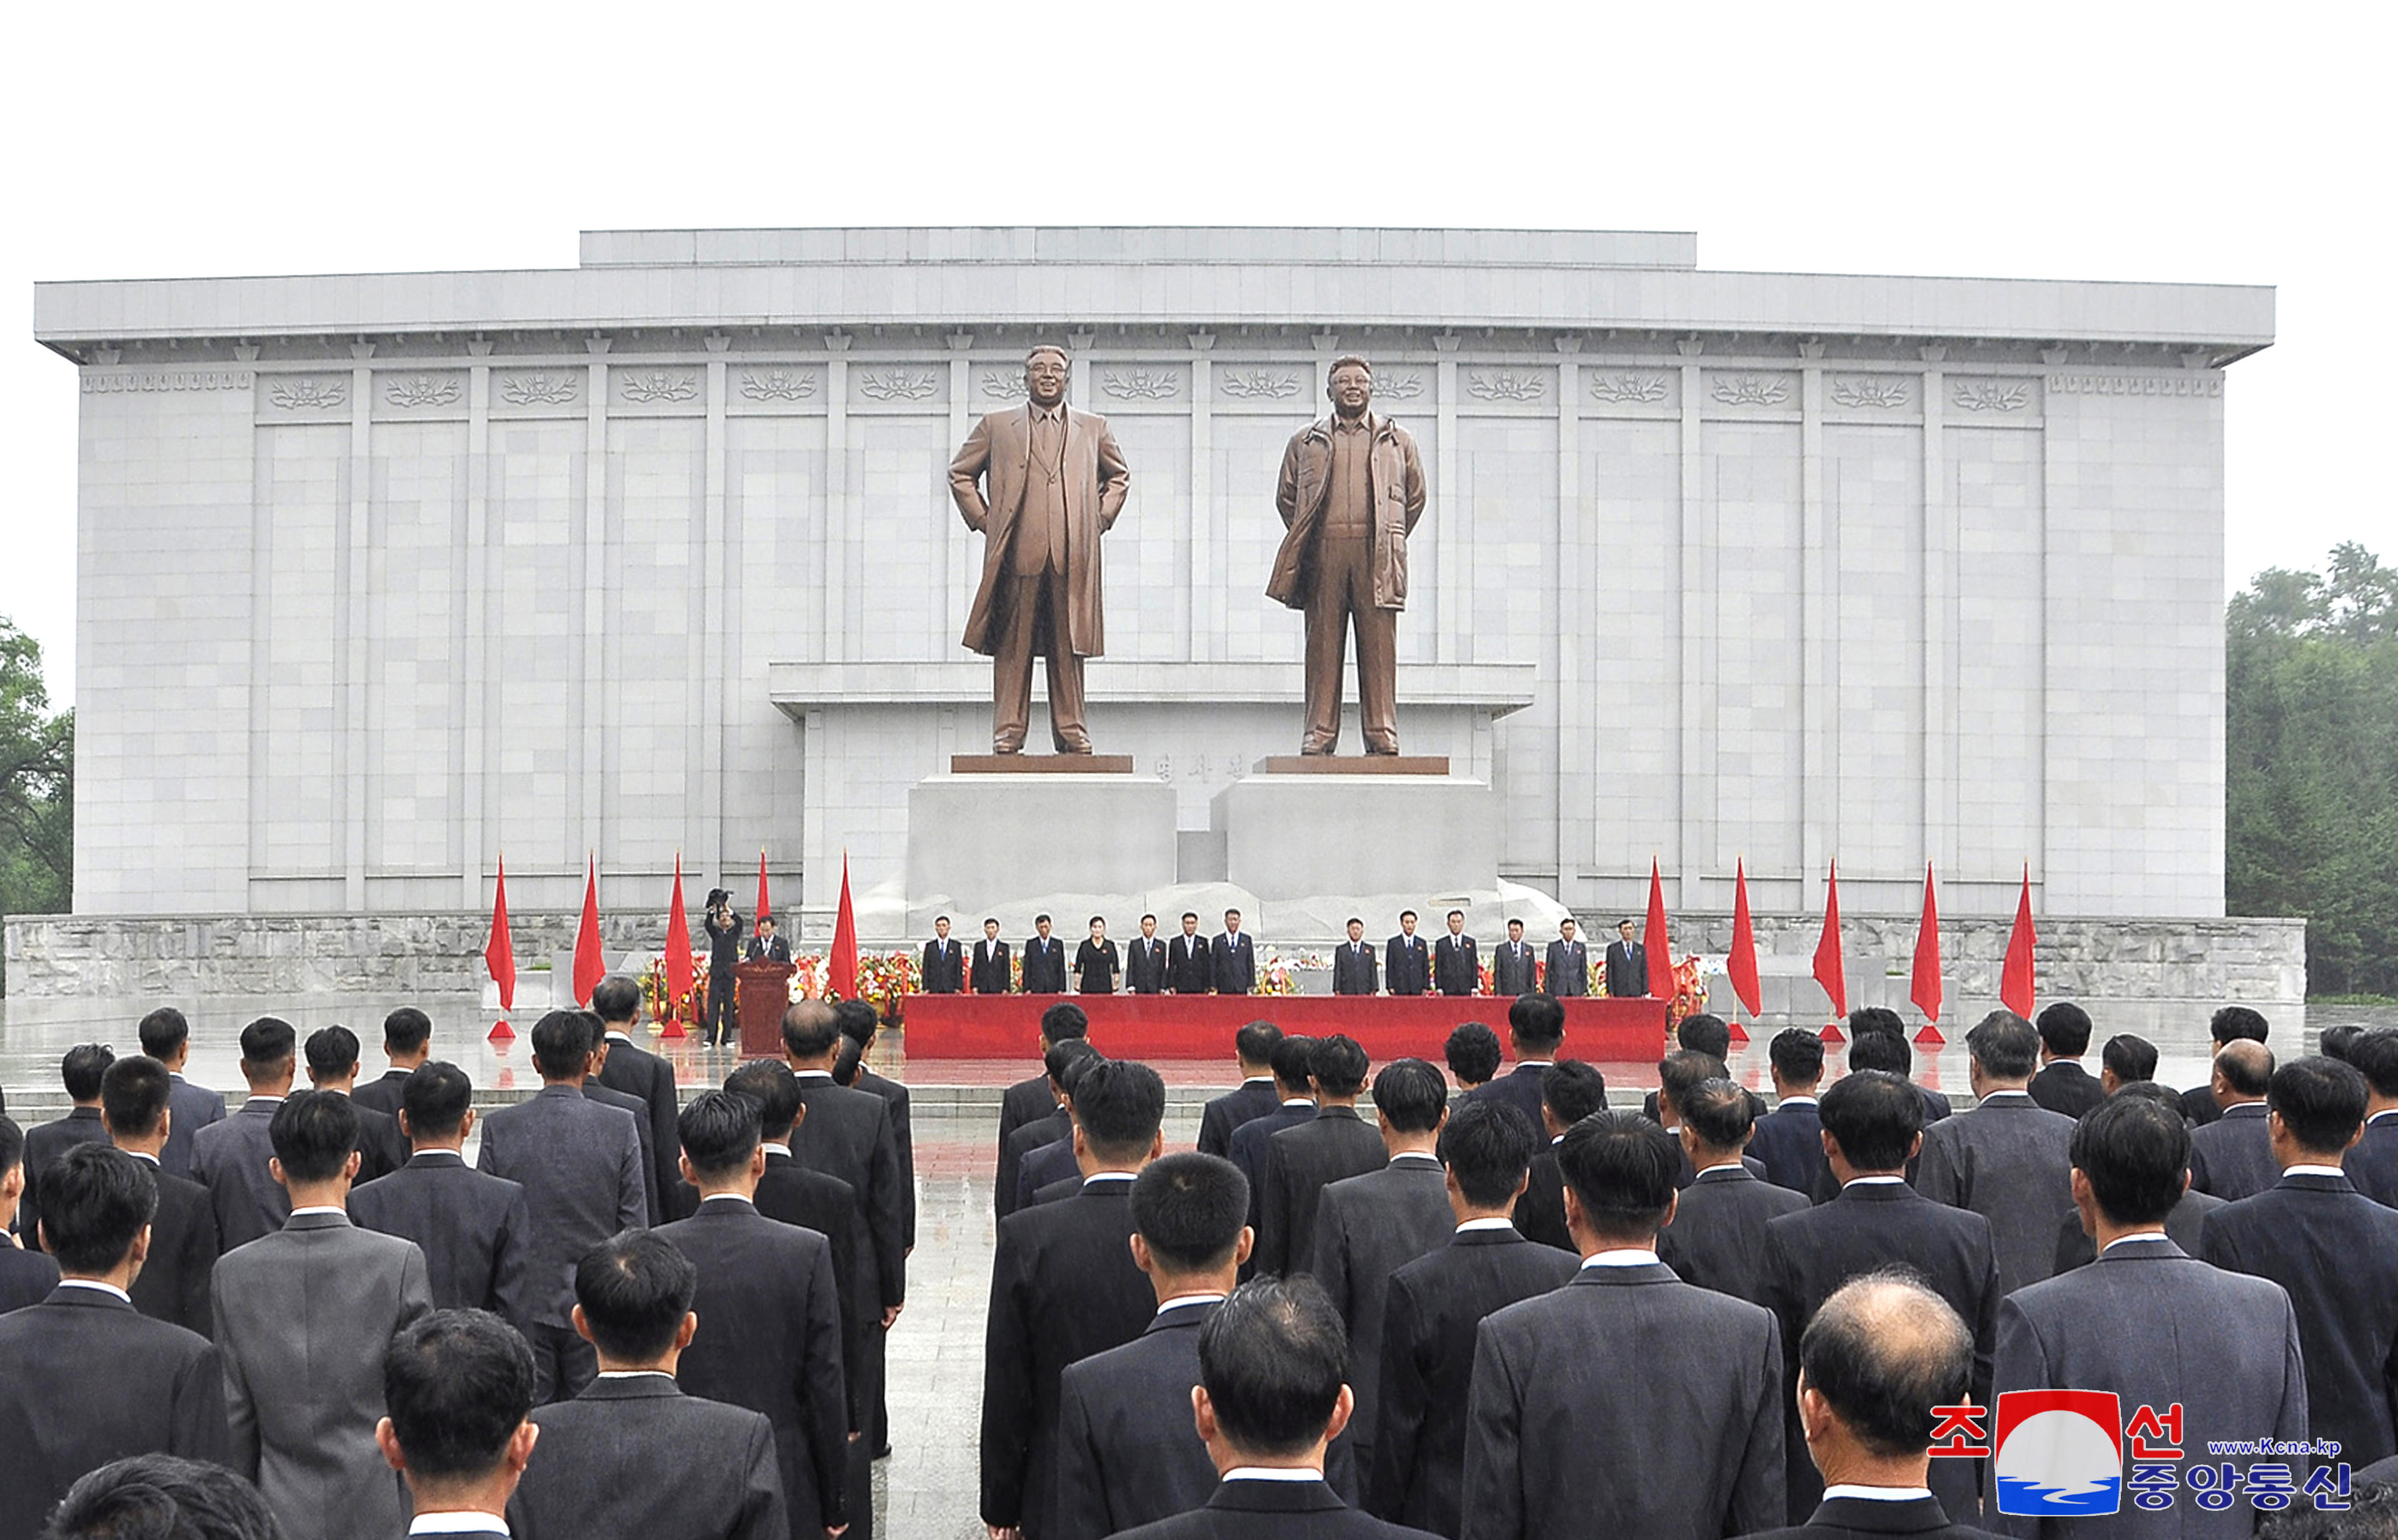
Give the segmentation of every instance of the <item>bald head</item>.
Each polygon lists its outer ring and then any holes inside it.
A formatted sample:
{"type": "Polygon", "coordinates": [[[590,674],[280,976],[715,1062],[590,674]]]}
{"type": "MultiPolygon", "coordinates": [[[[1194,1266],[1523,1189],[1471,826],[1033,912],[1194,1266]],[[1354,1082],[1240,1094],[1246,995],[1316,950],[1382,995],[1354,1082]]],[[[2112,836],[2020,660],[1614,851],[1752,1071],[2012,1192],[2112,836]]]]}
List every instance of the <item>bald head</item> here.
{"type": "Polygon", "coordinates": [[[2226,1044],[2215,1056],[2212,1092],[2220,1107],[2264,1099],[2268,1092],[2275,1062],[2272,1053],[2262,1042],[2241,1038],[2226,1044]]]}
{"type": "Polygon", "coordinates": [[[1827,1445],[1849,1443],[1875,1459],[1922,1459],[1932,1439],[1934,1407],[1962,1400],[1969,1391],[1974,1345],[1971,1334],[1958,1315],[1935,1293],[1907,1275],[1879,1271],[1853,1279],[1829,1296],[1807,1328],[1800,1344],[1800,1390],[1819,1397],[1835,1427],[1822,1439],[1811,1425],[1808,1438],[1821,1466],[1827,1445]]]}

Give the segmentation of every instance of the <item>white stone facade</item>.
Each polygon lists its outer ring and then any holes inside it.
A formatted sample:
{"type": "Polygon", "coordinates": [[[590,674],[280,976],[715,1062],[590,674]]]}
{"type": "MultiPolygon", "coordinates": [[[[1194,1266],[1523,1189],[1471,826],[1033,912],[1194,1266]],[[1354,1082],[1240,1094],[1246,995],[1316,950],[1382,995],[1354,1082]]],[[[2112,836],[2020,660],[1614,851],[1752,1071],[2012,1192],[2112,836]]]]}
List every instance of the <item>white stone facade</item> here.
{"type": "Polygon", "coordinates": [[[1261,594],[1279,529],[1271,492],[1284,440],[1321,409],[1325,363],[1352,350],[1376,360],[1379,405],[1417,435],[1432,490],[1400,631],[1402,745],[1489,779],[1504,806],[1501,873],[1600,913],[1638,909],[1654,854],[1677,910],[1726,912],[1739,858],[1758,912],[1813,912],[1835,857],[1849,913],[1913,914],[1930,858],[1950,913],[2007,913],[2027,863],[2043,915],[2203,917],[2223,913],[2223,371],[2272,340],[2270,289],[1700,272],[1691,236],[1473,231],[942,229],[590,233],[577,270],[41,284],[34,331],[81,369],[76,908],[87,914],[435,913],[484,908],[500,858],[523,909],[571,908],[595,851],[609,908],[660,908],[678,850],[696,892],[719,879],[746,898],[762,847],[785,905],[829,906],[846,848],[860,889],[901,876],[909,787],[989,742],[988,666],[958,646],[980,551],[948,500],[945,463],[975,416],[1016,400],[1024,347],[1052,338],[1074,348],[1072,401],[1108,415],[1133,469],[1131,501],[1104,547],[1109,654],[1090,670],[1096,742],[1176,786],[1186,850],[1205,866],[1208,801],[1259,757],[1298,747],[1300,619],[1261,594]]]}

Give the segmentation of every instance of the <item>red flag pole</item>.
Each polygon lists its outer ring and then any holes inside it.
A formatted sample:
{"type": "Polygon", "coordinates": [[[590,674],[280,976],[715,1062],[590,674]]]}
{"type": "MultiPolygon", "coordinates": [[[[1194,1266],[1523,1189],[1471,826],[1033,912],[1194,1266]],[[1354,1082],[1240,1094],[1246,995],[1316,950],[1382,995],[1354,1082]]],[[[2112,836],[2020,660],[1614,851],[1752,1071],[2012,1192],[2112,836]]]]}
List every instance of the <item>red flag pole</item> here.
{"type": "Polygon", "coordinates": [[[589,857],[586,877],[586,890],[578,932],[573,963],[573,987],[574,999],[579,1006],[587,1006],[593,992],[605,976],[596,891],[596,853],[589,857]]]}
{"type": "Polygon", "coordinates": [[[677,853],[666,944],[665,966],[669,1006],[660,1039],[680,1039],[687,1035],[680,1020],[680,1003],[690,994],[694,983],[693,955],[682,882],[680,852],[677,853]]]}
{"type": "Polygon", "coordinates": [[[828,970],[828,990],[844,999],[857,999],[858,952],[854,907],[850,885],[847,855],[844,849],[841,893],[828,970]]]}
{"type": "Polygon", "coordinates": [[[488,1033],[488,1041],[508,1043],[515,1035],[505,1017],[512,1011],[516,976],[505,887],[505,856],[498,862],[493,915],[484,953],[488,971],[499,992],[502,1015],[488,1033]]]}
{"type": "Polygon", "coordinates": [[[2027,860],[2017,911],[2004,960],[2001,993],[2002,1004],[2017,1015],[2028,1020],[2033,1016],[2036,1004],[2034,952],[2036,935],[2033,922],[2027,860]]]}
{"type": "Polygon", "coordinates": [[[1651,884],[1644,926],[1642,944],[1647,962],[1647,994],[1652,998],[1674,999],[1676,979],[1659,865],[1656,857],[1652,856],[1651,884]],[[1661,994],[1659,987],[1661,958],[1666,990],[1661,994]]]}
{"type": "Polygon", "coordinates": [[[1745,885],[1745,858],[1736,866],[1735,905],[1731,950],[1727,961],[1727,973],[1739,1001],[1752,1019],[1761,1015],[1761,993],[1749,899],[1745,885]]]}
{"type": "Polygon", "coordinates": [[[758,922],[767,918],[771,913],[766,858],[766,853],[761,846],[759,861],[757,894],[755,908],[752,918],[753,931],[758,922]]]}
{"type": "Polygon", "coordinates": [[[1836,1019],[1819,1033],[1827,1044],[1846,1042],[1839,1021],[1847,1015],[1843,954],[1837,886],[1837,860],[1830,864],[1826,911],[1824,928],[1813,960],[1813,975],[1827,995],[1836,1019]]]}
{"type": "Polygon", "coordinates": [[[1925,1024],[1916,1035],[1915,1042],[1920,1047],[1943,1047],[1947,1041],[1937,1027],[1944,998],[1939,925],[1933,863],[1927,861],[1922,911],[1913,961],[1910,999],[1928,1017],[1925,1024]]]}

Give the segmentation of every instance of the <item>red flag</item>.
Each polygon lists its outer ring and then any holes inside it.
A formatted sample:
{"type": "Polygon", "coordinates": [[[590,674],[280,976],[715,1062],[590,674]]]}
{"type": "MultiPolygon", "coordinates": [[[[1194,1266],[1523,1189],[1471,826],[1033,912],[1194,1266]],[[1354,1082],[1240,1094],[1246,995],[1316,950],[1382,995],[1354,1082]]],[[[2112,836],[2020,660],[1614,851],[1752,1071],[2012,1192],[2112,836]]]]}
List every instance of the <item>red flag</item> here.
{"type": "Polygon", "coordinates": [[[765,851],[761,847],[759,864],[757,897],[752,920],[753,927],[757,922],[768,918],[771,913],[765,851]]]}
{"type": "Polygon", "coordinates": [[[666,943],[665,967],[668,995],[667,1018],[661,1037],[679,1038],[685,1036],[679,1016],[680,1003],[692,992],[694,982],[693,956],[679,852],[677,855],[666,943]]]}
{"type": "Polygon", "coordinates": [[[1647,995],[1672,999],[1677,992],[1675,987],[1675,972],[1659,868],[1656,858],[1652,857],[1651,885],[1642,942],[1647,966],[1648,983],[1647,995]],[[1660,982],[1665,986],[1661,996],[1660,982]]]}
{"type": "Polygon", "coordinates": [[[2036,1002],[2033,948],[2036,941],[2027,861],[2019,902],[2003,965],[2001,997],[2007,1008],[2028,1020],[2032,1017],[2036,1002]]]}
{"type": "Polygon", "coordinates": [[[1748,895],[1745,887],[1745,860],[1736,865],[1736,886],[1731,949],[1727,961],[1727,973],[1738,999],[1752,1018],[1761,1014],[1761,995],[1748,895]]]}
{"type": "Polygon", "coordinates": [[[1837,864],[1831,863],[1826,911],[1823,933],[1813,957],[1813,976],[1825,992],[1836,1018],[1845,1018],[1847,1011],[1842,949],[1837,884],[1837,864]]]}
{"type": "Polygon", "coordinates": [[[858,998],[858,953],[855,915],[850,885],[847,857],[844,850],[841,895],[829,962],[828,987],[829,992],[843,999],[858,998]]]}
{"type": "Polygon", "coordinates": [[[1944,995],[1939,927],[1933,865],[1928,861],[1922,908],[1913,961],[1910,1000],[1929,1018],[1926,1025],[1917,1035],[1916,1042],[1929,1046],[1946,1043],[1935,1025],[1940,1017],[1944,995]]]}
{"type": "Polygon", "coordinates": [[[503,1017],[493,1026],[488,1038],[497,1041],[508,1041],[515,1037],[505,1018],[512,1009],[516,976],[505,887],[505,858],[499,861],[492,925],[484,953],[489,974],[498,989],[503,1017]]]}
{"type": "Polygon", "coordinates": [[[586,887],[574,955],[573,986],[577,1006],[587,1006],[596,985],[605,978],[596,891],[596,857],[587,869],[586,887]]]}

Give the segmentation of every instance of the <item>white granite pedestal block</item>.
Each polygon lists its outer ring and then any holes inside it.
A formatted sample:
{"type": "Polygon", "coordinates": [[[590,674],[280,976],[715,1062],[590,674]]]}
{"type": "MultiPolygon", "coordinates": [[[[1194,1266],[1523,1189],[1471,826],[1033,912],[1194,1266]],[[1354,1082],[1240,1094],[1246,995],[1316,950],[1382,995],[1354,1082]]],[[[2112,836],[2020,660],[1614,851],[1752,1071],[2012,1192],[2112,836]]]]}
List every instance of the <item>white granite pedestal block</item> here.
{"type": "MultiPolygon", "coordinates": [[[[1176,795],[1171,785],[1139,775],[933,775],[909,790],[907,846],[908,895],[910,910],[943,902],[982,912],[1011,899],[1062,894],[1137,894],[1175,882],[1178,858],[1176,795]]],[[[1080,916],[1059,933],[1080,939],[1080,916]]]]}
{"type": "Polygon", "coordinates": [[[1487,781],[1456,777],[1259,774],[1233,782],[1212,800],[1213,828],[1226,839],[1226,880],[1271,900],[1328,894],[1436,894],[1496,888],[1501,847],[1500,801],[1487,781]]]}

